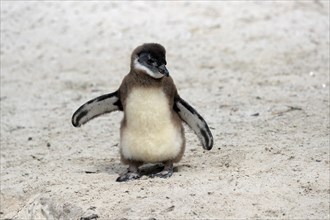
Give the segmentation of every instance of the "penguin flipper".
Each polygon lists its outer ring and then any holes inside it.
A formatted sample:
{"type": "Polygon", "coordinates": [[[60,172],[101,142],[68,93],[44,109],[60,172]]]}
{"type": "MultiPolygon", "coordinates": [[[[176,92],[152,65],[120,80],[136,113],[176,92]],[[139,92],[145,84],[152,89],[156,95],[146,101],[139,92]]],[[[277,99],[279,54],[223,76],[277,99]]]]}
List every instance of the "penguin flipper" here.
{"type": "Polygon", "coordinates": [[[79,127],[83,124],[84,124],[90,120],[103,114],[118,110],[123,110],[122,104],[119,97],[119,92],[117,91],[115,92],[99,96],[87,102],[80,107],[75,112],[72,117],[72,122],[73,126],[78,127],[79,127]]]}
{"type": "Polygon", "coordinates": [[[198,112],[184,100],[180,97],[178,95],[175,99],[174,105],[174,109],[178,114],[183,121],[193,130],[200,140],[202,144],[204,149],[209,150],[211,150],[213,146],[213,137],[211,132],[206,122],[198,112]]]}

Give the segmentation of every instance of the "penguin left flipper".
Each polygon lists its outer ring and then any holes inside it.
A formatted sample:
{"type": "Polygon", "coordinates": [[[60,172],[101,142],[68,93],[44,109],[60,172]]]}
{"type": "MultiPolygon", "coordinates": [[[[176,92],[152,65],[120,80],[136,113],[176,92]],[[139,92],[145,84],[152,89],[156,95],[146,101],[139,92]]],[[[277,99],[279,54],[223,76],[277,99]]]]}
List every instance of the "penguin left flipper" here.
{"type": "Polygon", "coordinates": [[[206,122],[198,112],[184,100],[180,97],[178,96],[176,97],[175,98],[174,105],[174,109],[178,114],[181,119],[193,130],[200,140],[203,146],[203,148],[207,150],[211,150],[213,146],[213,137],[211,132],[206,122]]]}
{"type": "Polygon", "coordinates": [[[123,110],[122,104],[119,97],[119,92],[117,91],[112,93],[111,93],[100,96],[89,101],[84,104],[76,110],[72,117],[72,122],[73,126],[78,127],[92,119],[105,113],[107,113],[118,110],[123,110]]]}

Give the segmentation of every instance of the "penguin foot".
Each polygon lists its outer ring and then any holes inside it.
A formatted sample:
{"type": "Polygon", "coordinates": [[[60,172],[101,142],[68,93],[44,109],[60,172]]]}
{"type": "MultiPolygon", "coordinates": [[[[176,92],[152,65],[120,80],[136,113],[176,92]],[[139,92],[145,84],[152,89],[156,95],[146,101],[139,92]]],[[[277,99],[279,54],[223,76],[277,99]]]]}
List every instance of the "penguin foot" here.
{"type": "Polygon", "coordinates": [[[126,173],[121,175],[115,180],[118,182],[124,182],[132,180],[138,179],[142,176],[138,173],[134,172],[128,172],[126,173]]]}
{"type": "Polygon", "coordinates": [[[172,176],[173,172],[173,170],[164,170],[162,171],[152,175],[152,177],[153,177],[168,178],[172,176]]]}
{"type": "Polygon", "coordinates": [[[151,176],[153,177],[168,178],[172,176],[173,172],[173,162],[171,161],[167,161],[165,162],[164,163],[164,169],[160,172],[157,173],[151,176]]]}

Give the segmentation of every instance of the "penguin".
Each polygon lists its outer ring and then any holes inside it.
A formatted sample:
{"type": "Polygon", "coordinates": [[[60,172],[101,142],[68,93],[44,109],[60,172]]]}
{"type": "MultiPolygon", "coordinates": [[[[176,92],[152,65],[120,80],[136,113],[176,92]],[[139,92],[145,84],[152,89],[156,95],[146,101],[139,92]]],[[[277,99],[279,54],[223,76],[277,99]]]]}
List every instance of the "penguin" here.
{"type": "Polygon", "coordinates": [[[193,130],[200,140],[202,145],[205,150],[211,150],[213,145],[213,137],[208,125],[200,114],[180,96],[166,66],[166,51],[164,47],[157,43],[146,43],[139,46],[132,52],[131,57],[130,71],[124,78],[118,90],[114,92],[97,97],[85,103],[75,111],[72,117],[72,123],[74,127],[78,127],[95,118],[103,114],[115,111],[123,111],[123,117],[120,127],[120,154],[122,163],[128,166],[127,172],[120,175],[116,181],[121,182],[137,179],[141,177],[139,167],[145,164],[163,164],[164,168],[159,172],[151,176],[154,177],[167,178],[172,176],[173,172],[173,163],[179,162],[183,155],[185,148],[185,139],[183,121],[193,130]]]}

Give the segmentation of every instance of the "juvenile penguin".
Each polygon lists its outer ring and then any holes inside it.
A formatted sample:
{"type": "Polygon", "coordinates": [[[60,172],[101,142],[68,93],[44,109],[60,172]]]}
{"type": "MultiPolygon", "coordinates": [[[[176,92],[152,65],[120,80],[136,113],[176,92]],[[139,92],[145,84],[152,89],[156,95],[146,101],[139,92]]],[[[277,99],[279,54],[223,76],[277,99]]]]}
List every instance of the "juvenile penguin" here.
{"type": "Polygon", "coordinates": [[[72,122],[73,126],[78,127],[92,119],[103,114],[118,110],[124,111],[124,115],[120,129],[120,149],[121,161],[128,166],[127,172],[121,175],[117,179],[118,182],[126,181],[140,178],[139,166],[148,163],[163,163],[164,169],[158,173],[154,174],[154,176],[165,178],[170,177],[173,173],[173,164],[179,161],[182,157],[185,147],[185,142],[184,129],[182,123],[183,120],[195,133],[201,141],[203,148],[207,150],[211,149],[213,145],[213,137],[207,124],[198,112],[179,96],[175,85],[166,67],[166,53],[165,49],[162,45],[155,43],[146,43],[136,48],[132,53],[130,71],[124,78],[118,90],[112,93],[100,96],[89,101],[80,107],[72,116],[72,122]]]}

